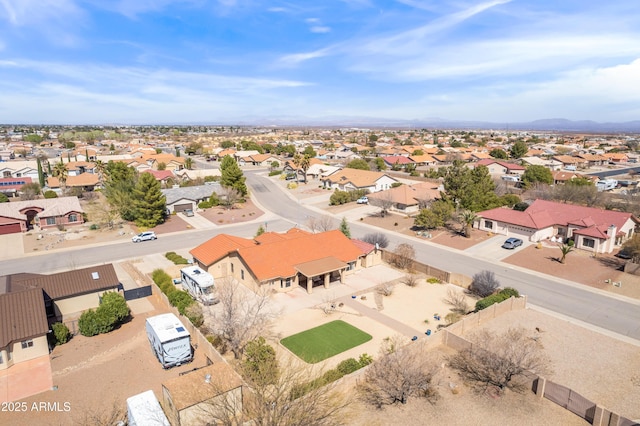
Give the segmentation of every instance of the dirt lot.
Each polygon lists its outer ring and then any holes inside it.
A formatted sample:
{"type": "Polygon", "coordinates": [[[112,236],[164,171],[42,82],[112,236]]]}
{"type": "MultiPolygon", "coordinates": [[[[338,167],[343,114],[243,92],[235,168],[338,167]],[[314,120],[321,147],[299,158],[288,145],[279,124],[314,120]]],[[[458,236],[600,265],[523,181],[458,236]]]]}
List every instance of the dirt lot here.
{"type": "MultiPolygon", "coordinates": [[[[0,424],[11,425],[78,425],[89,424],[83,417],[90,413],[96,414],[110,411],[115,404],[122,408],[126,407],[124,401],[130,396],[152,389],[157,397],[161,397],[161,382],[176,377],[182,372],[207,365],[201,351],[195,350],[195,358],[192,363],[164,371],[149,347],[144,326],[146,318],[163,312],[159,306],[156,310],[137,315],[132,320],[113,332],[88,338],[80,335],[76,336],[67,344],[56,347],[50,355],[53,374],[53,384],[58,388],[23,400],[30,409],[34,403],[47,402],[58,402],[61,406],[66,402],[70,403],[70,412],[40,412],[29,409],[26,413],[10,413],[0,412],[0,424]]],[[[151,298],[146,299],[152,304],[151,298]]]]}
{"type": "Polygon", "coordinates": [[[223,207],[216,207],[200,211],[198,213],[210,221],[218,225],[229,224],[251,221],[264,214],[264,212],[257,207],[251,200],[247,200],[245,203],[237,204],[235,208],[231,209],[226,209],[223,207]]]}

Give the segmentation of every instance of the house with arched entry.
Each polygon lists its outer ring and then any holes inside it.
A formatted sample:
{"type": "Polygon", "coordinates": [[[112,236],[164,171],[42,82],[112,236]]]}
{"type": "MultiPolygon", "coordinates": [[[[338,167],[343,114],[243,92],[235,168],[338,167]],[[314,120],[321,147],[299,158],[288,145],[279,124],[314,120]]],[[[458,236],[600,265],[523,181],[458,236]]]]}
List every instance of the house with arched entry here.
{"type": "Polygon", "coordinates": [[[314,287],[321,286],[328,288],[335,283],[342,283],[345,276],[358,270],[382,263],[381,251],[371,244],[348,238],[338,230],[329,231],[315,234],[294,227],[285,233],[265,233],[252,239],[247,239],[225,234],[218,235],[190,251],[196,263],[216,279],[233,278],[256,291],[261,288],[282,292],[290,291],[300,286],[312,293],[314,287]]]}
{"type": "Polygon", "coordinates": [[[0,203],[0,235],[6,234],[26,232],[33,229],[44,229],[59,226],[64,226],[79,225],[83,223],[83,210],[77,197],[60,197],[62,198],[42,199],[4,203],[0,203]]]}

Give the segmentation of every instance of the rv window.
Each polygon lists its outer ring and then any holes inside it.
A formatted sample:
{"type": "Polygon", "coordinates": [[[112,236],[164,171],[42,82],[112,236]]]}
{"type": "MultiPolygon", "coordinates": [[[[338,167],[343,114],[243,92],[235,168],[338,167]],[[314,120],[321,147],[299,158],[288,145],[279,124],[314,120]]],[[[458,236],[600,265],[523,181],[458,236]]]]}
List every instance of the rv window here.
{"type": "Polygon", "coordinates": [[[184,332],[185,331],[184,327],[178,327],[177,326],[176,331],[180,332],[184,332]]]}

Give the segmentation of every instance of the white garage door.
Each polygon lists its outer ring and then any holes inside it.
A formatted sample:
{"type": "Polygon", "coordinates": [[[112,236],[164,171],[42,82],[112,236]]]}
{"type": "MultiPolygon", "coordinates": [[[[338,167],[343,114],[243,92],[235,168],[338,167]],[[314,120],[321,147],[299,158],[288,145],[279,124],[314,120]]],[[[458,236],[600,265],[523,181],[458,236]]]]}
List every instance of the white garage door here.
{"type": "Polygon", "coordinates": [[[528,241],[533,233],[536,231],[528,228],[515,226],[511,225],[507,225],[507,233],[508,237],[514,237],[523,239],[528,241]]]}

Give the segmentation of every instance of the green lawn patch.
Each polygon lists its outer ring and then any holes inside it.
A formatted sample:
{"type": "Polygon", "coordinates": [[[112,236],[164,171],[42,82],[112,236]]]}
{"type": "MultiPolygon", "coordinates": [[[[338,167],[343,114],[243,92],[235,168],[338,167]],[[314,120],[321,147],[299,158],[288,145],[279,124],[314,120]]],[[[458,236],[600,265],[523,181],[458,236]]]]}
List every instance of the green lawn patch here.
{"type": "Polygon", "coordinates": [[[357,346],[362,344],[372,339],[372,336],[356,328],[341,320],[337,320],[328,323],[282,339],[281,343],[301,359],[308,363],[316,363],[357,346]]]}

